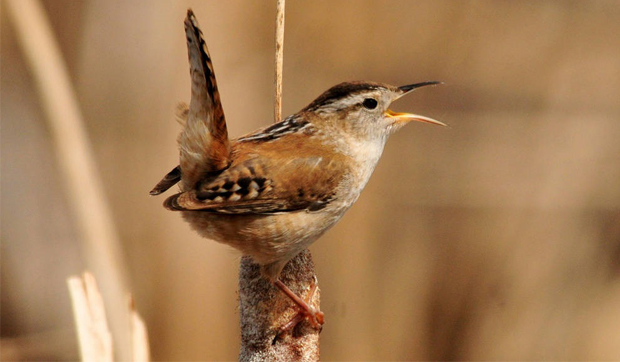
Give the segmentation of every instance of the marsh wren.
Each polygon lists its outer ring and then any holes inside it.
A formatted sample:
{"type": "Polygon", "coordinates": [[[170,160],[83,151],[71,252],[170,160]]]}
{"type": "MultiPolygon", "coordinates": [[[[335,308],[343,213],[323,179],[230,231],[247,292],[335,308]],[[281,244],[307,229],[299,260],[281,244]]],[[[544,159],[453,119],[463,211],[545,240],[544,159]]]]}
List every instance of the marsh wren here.
{"type": "Polygon", "coordinates": [[[336,223],[358,198],[377,164],[389,135],[412,120],[441,125],[445,124],[427,117],[406,113],[395,113],[387,108],[392,102],[415,89],[440,82],[425,82],[398,87],[374,82],[346,82],[332,87],[300,111],[280,122],[230,141],[210,56],[193,12],[189,9],[185,21],[191,80],[191,100],[188,108],[181,111],[184,127],[179,137],[180,163],[151,191],[151,195],[159,195],[178,182],[181,191],[166,199],[164,205],[167,209],[182,212],[182,216],[202,236],[234,247],[260,264],[262,274],[299,305],[304,315],[316,328],[323,323],[323,313],[313,308],[282,283],[277,277],[287,262],[310,245],[336,223]]]}

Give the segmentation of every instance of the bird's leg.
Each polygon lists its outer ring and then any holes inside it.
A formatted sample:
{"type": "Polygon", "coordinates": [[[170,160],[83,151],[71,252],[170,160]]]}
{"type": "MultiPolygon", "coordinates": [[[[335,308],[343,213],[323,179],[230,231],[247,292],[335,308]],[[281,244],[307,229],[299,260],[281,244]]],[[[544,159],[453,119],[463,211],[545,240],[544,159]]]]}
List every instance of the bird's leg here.
{"type": "Polygon", "coordinates": [[[294,303],[298,305],[301,309],[297,315],[281,328],[281,333],[282,333],[293,328],[304,319],[306,319],[311,323],[313,327],[319,329],[324,322],[324,313],[311,306],[312,300],[316,291],[317,287],[316,283],[313,280],[308,295],[305,301],[293,292],[283,283],[278,278],[274,283],[281,291],[291,299],[294,303]]]}

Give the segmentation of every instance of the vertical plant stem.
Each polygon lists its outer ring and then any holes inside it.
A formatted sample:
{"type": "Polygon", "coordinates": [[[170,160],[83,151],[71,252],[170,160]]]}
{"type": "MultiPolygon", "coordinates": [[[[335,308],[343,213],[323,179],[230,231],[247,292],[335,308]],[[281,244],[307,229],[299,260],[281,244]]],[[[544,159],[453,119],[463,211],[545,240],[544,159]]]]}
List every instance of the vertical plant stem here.
{"type": "MultiPolygon", "coordinates": [[[[239,361],[246,362],[273,361],[318,361],[320,356],[319,335],[320,331],[312,327],[307,321],[303,321],[290,331],[281,333],[280,328],[288,323],[299,311],[297,306],[283,293],[260,275],[260,266],[246,255],[241,262],[239,280],[239,289],[241,332],[241,346],[239,361]]],[[[280,280],[292,290],[303,298],[309,293],[309,288],[315,280],[314,264],[309,250],[304,250],[290,261],[285,267],[280,275],[280,280]]],[[[315,308],[319,310],[320,298],[320,292],[317,288],[311,303],[315,308]]]]}
{"type": "Polygon", "coordinates": [[[4,2],[16,31],[18,41],[28,64],[39,93],[40,100],[47,120],[55,155],[63,178],[63,185],[81,241],[87,267],[98,277],[105,300],[110,309],[110,322],[115,339],[119,341],[116,349],[118,360],[130,360],[129,334],[126,327],[129,323],[129,316],[126,306],[126,274],[119,241],[110,209],[106,201],[75,93],[52,28],[40,2],[36,0],[8,0],[4,2]]]}
{"type": "Polygon", "coordinates": [[[72,302],[82,361],[105,362],[113,362],[113,351],[112,338],[108,328],[104,304],[102,297],[94,277],[89,273],[84,273],[82,278],[74,276],[69,278],[67,281],[72,302]]]}
{"type": "Polygon", "coordinates": [[[282,121],[282,84],[283,62],[284,29],[285,21],[285,0],[277,0],[276,20],[275,65],[275,92],[274,115],[274,119],[276,123],[282,121]]]}
{"type": "MultiPolygon", "coordinates": [[[[281,333],[281,328],[297,315],[298,310],[288,297],[267,280],[261,276],[259,265],[248,256],[244,256],[241,261],[239,279],[239,289],[241,336],[241,345],[239,360],[244,362],[273,361],[319,361],[319,340],[320,331],[312,327],[306,322],[299,323],[292,331],[281,333]]],[[[308,292],[308,288],[317,280],[311,255],[307,249],[290,260],[281,273],[280,280],[298,295],[303,295],[308,292]]],[[[275,122],[280,122],[282,117],[281,112],[282,75],[284,27],[284,14],[285,0],[277,0],[275,74],[275,122]]],[[[318,311],[320,302],[320,293],[318,287],[311,302],[318,311]]]]}

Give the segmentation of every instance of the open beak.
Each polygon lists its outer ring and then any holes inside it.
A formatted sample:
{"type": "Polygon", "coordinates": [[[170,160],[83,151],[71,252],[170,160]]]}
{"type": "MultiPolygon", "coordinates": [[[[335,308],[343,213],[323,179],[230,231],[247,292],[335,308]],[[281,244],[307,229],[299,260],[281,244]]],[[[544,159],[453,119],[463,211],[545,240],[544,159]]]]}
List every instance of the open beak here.
{"type": "MultiPolygon", "coordinates": [[[[417,121],[429,123],[444,126],[448,126],[441,122],[431,118],[414,114],[406,113],[400,113],[394,112],[388,109],[386,113],[387,116],[394,119],[396,123],[407,123],[411,121],[417,121]]],[[[434,81],[425,82],[419,83],[397,87],[403,92],[401,96],[406,94],[418,88],[426,86],[433,85],[442,84],[442,82],[434,81]]]]}
{"type": "Polygon", "coordinates": [[[394,119],[396,123],[407,123],[411,121],[417,121],[429,123],[444,126],[448,126],[441,122],[431,118],[419,115],[407,113],[400,113],[394,112],[388,109],[386,112],[387,116],[394,119]]]}

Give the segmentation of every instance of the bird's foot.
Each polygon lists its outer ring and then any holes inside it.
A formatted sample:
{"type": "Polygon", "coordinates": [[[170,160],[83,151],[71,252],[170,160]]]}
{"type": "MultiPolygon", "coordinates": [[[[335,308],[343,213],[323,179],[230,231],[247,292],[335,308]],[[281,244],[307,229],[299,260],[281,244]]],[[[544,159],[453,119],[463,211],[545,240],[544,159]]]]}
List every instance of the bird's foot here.
{"type": "Polygon", "coordinates": [[[280,335],[291,330],[302,321],[305,319],[316,329],[321,329],[321,327],[324,323],[324,313],[315,308],[311,305],[317,288],[317,284],[314,280],[310,286],[308,294],[305,300],[300,298],[285,285],[280,280],[276,280],[275,285],[297,305],[300,309],[298,313],[287,323],[280,328],[280,335]]]}

